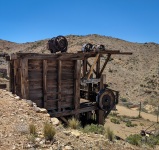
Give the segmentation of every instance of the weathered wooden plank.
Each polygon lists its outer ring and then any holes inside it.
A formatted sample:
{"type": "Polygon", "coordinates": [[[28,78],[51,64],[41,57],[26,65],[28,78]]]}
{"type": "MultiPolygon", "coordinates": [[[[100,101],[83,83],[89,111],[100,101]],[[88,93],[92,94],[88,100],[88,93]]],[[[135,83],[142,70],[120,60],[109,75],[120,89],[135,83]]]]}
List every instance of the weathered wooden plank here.
{"type": "MultiPolygon", "coordinates": [[[[74,104],[75,110],[79,109],[80,105],[80,82],[81,68],[81,61],[80,60],[76,60],[75,63],[75,72],[74,76],[75,80],[74,85],[74,104]]],[[[75,114],[77,118],[77,116],[79,114],[75,114]]]]}
{"type": "Polygon", "coordinates": [[[28,74],[28,59],[24,58],[25,59],[20,59],[21,73],[21,92],[22,98],[28,99],[29,95],[29,89],[28,74]]]}
{"type": "Polygon", "coordinates": [[[100,82],[100,90],[103,89],[104,89],[104,85],[106,82],[106,75],[104,74],[102,74],[100,82]]]}
{"type": "Polygon", "coordinates": [[[99,108],[96,106],[89,106],[91,107],[87,107],[81,108],[77,110],[66,110],[62,112],[56,112],[50,113],[51,117],[58,117],[72,115],[82,113],[91,111],[96,110],[99,108]]]}
{"type": "Polygon", "coordinates": [[[43,107],[46,108],[47,106],[47,60],[43,60],[43,107]]]}
{"type": "Polygon", "coordinates": [[[100,57],[102,56],[99,55],[96,65],[96,78],[100,78],[100,57]]]}
{"type": "Polygon", "coordinates": [[[59,98],[58,103],[58,110],[60,113],[61,109],[61,76],[62,68],[62,64],[61,60],[58,60],[58,100],[59,98]]]}
{"type": "Polygon", "coordinates": [[[105,121],[105,115],[103,114],[105,114],[103,110],[98,109],[97,111],[96,109],[96,120],[98,124],[104,125],[105,121]]]}
{"type": "MultiPolygon", "coordinates": [[[[87,61],[87,65],[91,68],[92,65],[88,62],[90,61],[87,61]]],[[[93,68],[93,72],[96,74],[97,74],[95,70],[93,68]]]]}

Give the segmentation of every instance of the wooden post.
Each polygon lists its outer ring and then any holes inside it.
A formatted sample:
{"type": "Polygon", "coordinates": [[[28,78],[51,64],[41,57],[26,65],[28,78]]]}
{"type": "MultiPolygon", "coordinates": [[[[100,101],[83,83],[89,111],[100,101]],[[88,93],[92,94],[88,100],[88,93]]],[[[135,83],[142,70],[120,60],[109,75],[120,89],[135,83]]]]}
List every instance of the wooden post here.
{"type": "Polygon", "coordinates": [[[14,64],[13,60],[8,62],[10,63],[8,64],[9,68],[9,74],[10,82],[10,86],[9,84],[10,88],[9,86],[11,92],[14,94],[15,94],[14,83],[14,65],[12,64],[14,64]]]}
{"type": "Polygon", "coordinates": [[[22,98],[27,99],[29,98],[29,89],[28,74],[28,59],[26,58],[22,59],[20,59],[21,73],[21,94],[22,98]]]}
{"type": "Polygon", "coordinates": [[[61,109],[61,78],[62,68],[62,64],[61,60],[58,60],[58,110],[60,113],[61,109]]]}
{"type": "Polygon", "coordinates": [[[97,119],[96,117],[96,119],[98,124],[104,125],[105,120],[104,111],[103,110],[99,110],[99,108],[96,112],[97,119]]]}
{"type": "Polygon", "coordinates": [[[104,73],[101,77],[100,84],[100,90],[104,88],[104,84],[106,83],[106,75],[104,73]]]}
{"type": "MultiPolygon", "coordinates": [[[[74,105],[76,112],[80,107],[80,79],[81,65],[81,61],[80,60],[76,60],[75,63],[75,72],[74,81],[75,79],[74,88],[74,105]]],[[[78,116],[78,114],[75,114],[76,119],[78,116]]]]}
{"type": "Polygon", "coordinates": [[[43,96],[44,94],[43,101],[43,105],[42,103],[43,107],[47,109],[47,60],[43,60],[43,96]]]}
{"type": "Polygon", "coordinates": [[[87,70],[87,58],[85,57],[83,61],[83,78],[86,74],[87,70]]]}
{"type": "Polygon", "coordinates": [[[96,64],[96,78],[100,78],[100,54],[96,64]]]}

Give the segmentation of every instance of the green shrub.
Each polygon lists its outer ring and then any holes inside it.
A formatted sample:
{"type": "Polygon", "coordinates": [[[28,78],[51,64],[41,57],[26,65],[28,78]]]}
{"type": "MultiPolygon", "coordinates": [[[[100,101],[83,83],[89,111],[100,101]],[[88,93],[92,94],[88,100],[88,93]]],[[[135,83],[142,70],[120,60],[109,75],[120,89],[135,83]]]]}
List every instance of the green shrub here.
{"type": "Polygon", "coordinates": [[[32,143],[33,144],[35,144],[36,143],[35,138],[36,137],[32,134],[30,135],[28,135],[28,141],[32,143]]]}
{"type": "Polygon", "coordinates": [[[120,121],[119,120],[115,118],[111,118],[110,121],[115,124],[120,124],[120,121]]]}
{"type": "Polygon", "coordinates": [[[128,99],[124,98],[119,99],[123,102],[127,102],[127,100],[128,99]]]}
{"type": "Polygon", "coordinates": [[[100,134],[104,134],[104,126],[101,125],[91,124],[90,125],[86,125],[83,130],[83,132],[87,133],[92,132],[90,133],[100,134]]]}
{"type": "Polygon", "coordinates": [[[73,129],[77,129],[80,128],[81,123],[80,122],[80,121],[76,119],[74,117],[68,120],[68,126],[73,129]]]}
{"type": "Polygon", "coordinates": [[[133,127],[138,125],[136,124],[134,124],[130,121],[129,120],[126,124],[127,127],[133,127]]]}
{"type": "Polygon", "coordinates": [[[56,132],[55,133],[55,128],[53,127],[51,123],[47,122],[45,123],[44,124],[44,129],[43,130],[45,139],[51,141],[52,141],[56,132]]]}
{"type": "Polygon", "coordinates": [[[150,135],[147,139],[147,145],[151,146],[149,147],[154,147],[155,145],[159,145],[159,134],[158,136],[150,135]]]}
{"type": "Polygon", "coordinates": [[[127,137],[126,141],[130,143],[131,144],[138,146],[142,145],[141,144],[141,142],[142,138],[141,135],[135,134],[133,135],[129,135],[131,136],[127,137]]]}
{"type": "Polygon", "coordinates": [[[29,130],[30,134],[36,136],[37,134],[36,128],[34,124],[30,124],[29,126],[29,130]]]}
{"type": "Polygon", "coordinates": [[[111,128],[107,127],[106,130],[106,137],[111,141],[113,141],[115,136],[114,135],[113,131],[109,129],[111,128]]]}

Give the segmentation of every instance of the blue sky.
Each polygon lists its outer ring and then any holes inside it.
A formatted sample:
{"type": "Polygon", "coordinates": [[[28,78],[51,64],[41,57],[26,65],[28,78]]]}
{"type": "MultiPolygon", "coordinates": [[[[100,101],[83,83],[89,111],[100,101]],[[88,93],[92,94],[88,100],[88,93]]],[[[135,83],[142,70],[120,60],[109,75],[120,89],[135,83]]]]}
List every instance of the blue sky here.
{"type": "Polygon", "coordinates": [[[6,40],[19,43],[31,42],[48,38],[51,38],[58,35],[68,35],[72,34],[79,35],[96,34],[115,37],[132,42],[144,43],[145,42],[154,42],[159,43],[159,0],[58,0],[0,0],[0,39],[6,40]]]}

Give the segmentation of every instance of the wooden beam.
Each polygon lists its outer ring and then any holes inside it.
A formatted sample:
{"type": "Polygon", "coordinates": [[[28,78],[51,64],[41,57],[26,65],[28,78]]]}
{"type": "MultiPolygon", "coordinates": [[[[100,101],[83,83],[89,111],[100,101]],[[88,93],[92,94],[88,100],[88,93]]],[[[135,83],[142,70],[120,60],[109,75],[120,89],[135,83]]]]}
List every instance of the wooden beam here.
{"type": "Polygon", "coordinates": [[[90,79],[90,77],[93,71],[95,65],[99,57],[99,52],[96,56],[92,66],[91,67],[89,72],[88,75],[87,79],[90,79]]]}
{"type": "Polygon", "coordinates": [[[102,56],[99,56],[96,64],[96,78],[100,78],[100,57],[102,56]]]}
{"type": "Polygon", "coordinates": [[[76,60],[75,63],[75,71],[74,76],[75,74],[74,79],[75,79],[74,86],[74,102],[75,110],[79,109],[80,105],[80,80],[81,66],[81,61],[80,60],[76,60]]]}
{"type": "Polygon", "coordinates": [[[87,60],[88,59],[84,58],[83,63],[83,77],[85,77],[87,70],[87,60]]]}
{"type": "Polygon", "coordinates": [[[61,60],[58,60],[58,112],[62,111],[61,110],[61,78],[62,68],[62,64],[61,60]]]}
{"type": "MultiPolygon", "coordinates": [[[[88,62],[90,61],[87,61],[88,66],[91,68],[92,65],[88,62]]],[[[93,68],[93,72],[95,73],[96,76],[97,73],[93,68]]]]}
{"type": "Polygon", "coordinates": [[[104,88],[104,84],[106,83],[106,75],[104,73],[102,76],[101,74],[100,86],[100,90],[104,88]]]}
{"type": "Polygon", "coordinates": [[[47,108],[47,60],[43,60],[43,107],[46,108],[47,108]]]}
{"type": "Polygon", "coordinates": [[[108,54],[107,59],[106,59],[104,64],[100,72],[99,76],[101,76],[109,60],[111,56],[111,54],[108,54]]]}
{"type": "Polygon", "coordinates": [[[96,106],[90,106],[88,107],[81,108],[75,111],[76,110],[68,110],[61,112],[56,112],[50,113],[50,116],[53,117],[59,117],[71,115],[78,114],[91,111],[96,110],[99,108],[96,106]]]}

